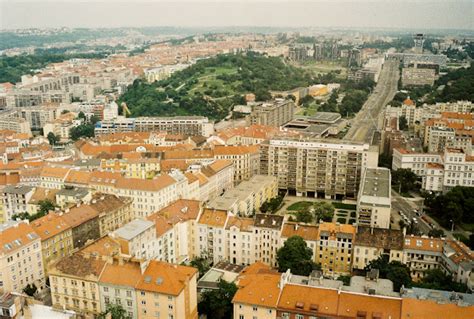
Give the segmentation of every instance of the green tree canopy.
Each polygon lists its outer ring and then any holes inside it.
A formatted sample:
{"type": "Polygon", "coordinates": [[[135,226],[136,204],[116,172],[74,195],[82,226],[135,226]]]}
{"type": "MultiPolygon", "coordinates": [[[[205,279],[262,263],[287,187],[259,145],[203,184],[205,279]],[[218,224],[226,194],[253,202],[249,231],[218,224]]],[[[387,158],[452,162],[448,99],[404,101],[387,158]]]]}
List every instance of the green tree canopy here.
{"type": "Polygon", "coordinates": [[[365,268],[366,272],[372,269],[378,269],[380,278],[388,279],[392,281],[394,285],[394,290],[398,292],[402,286],[406,287],[410,287],[412,284],[409,267],[397,261],[389,262],[389,256],[384,254],[377,259],[370,261],[368,265],[365,268]]]}
{"type": "Polygon", "coordinates": [[[224,280],[220,280],[218,284],[218,289],[207,290],[202,293],[200,302],[198,304],[198,310],[199,314],[205,314],[209,318],[222,319],[233,318],[233,307],[232,300],[234,296],[238,289],[234,283],[230,283],[224,280]]]}
{"type": "Polygon", "coordinates": [[[286,272],[289,268],[293,274],[306,276],[310,274],[312,270],[316,269],[320,269],[319,265],[315,264],[312,260],[312,253],[311,248],[307,247],[306,243],[302,237],[298,236],[292,236],[286,240],[283,246],[277,252],[277,256],[278,270],[281,272],[286,272]]]}
{"type": "Polygon", "coordinates": [[[56,135],[52,132],[49,132],[47,136],[47,137],[49,144],[53,146],[54,145],[60,141],[60,137],[56,135]]]}
{"type": "Polygon", "coordinates": [[[81,125],[71,128],[70,133],[70,135],[71,139],[75,141],[83,137],[94,137],[95,135],[94,130],[94,126],[91,124],[81,124],[81,125]]]}
{"type": "Polygon", "coordinates": [[[326,222],[331,222],[333,218],[335,210],[335,208],[331,203],[323,201],[319,201],[321,202],[315,202],[313,205],[314,213],[316,221],[318,222],[322,220],[326,222]]]}
{"type": "Polygon", "coordinates": [[[98,315],[98,319],[105,319],[110,312],[112,319],[132,319],[128,315],[126,311],[121,305],[115,304],[108,304],[106,308],[106,311],[101,313],[98,315]]]}
{"type": "Polygon", "coordinates": [[[417,181],[418,181],[418,177],[414,172],[409,169],[399,169],[392,172],[392,185],[393,185],[399,188],[401,193],[408,193],[408,192],[416,189],[417,181]]]}

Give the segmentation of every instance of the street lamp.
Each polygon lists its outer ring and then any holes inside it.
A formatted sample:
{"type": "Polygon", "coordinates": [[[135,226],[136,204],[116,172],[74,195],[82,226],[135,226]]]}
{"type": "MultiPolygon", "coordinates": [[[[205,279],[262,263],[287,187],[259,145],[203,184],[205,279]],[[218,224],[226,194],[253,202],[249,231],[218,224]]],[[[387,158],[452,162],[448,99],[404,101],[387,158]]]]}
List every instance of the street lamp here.
{"type": "Polygon", "coordinates": [[[454,222],[451,218],[450,223],[451,221],[451,232],[455,231],[454,230],[454,222]]]}

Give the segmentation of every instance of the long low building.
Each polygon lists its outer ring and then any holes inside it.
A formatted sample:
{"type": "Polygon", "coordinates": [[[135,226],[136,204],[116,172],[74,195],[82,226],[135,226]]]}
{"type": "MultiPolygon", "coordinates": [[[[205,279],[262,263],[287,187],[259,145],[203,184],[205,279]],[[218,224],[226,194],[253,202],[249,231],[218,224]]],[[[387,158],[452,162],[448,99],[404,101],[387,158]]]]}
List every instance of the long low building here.
{"type": "Polygon", "coordinates": [[[208,137],[214,132],[214,123],[208,120],[208,118],[200,116],[177,116],[173,117],[145,117],[131,118],[119,117],[115,119],[101,121],[96,124],[95,131],[95,135],[100,135],[121,132],[131,132],[136,131],[140,132],[159,131],[164,131],[173,134],[200,135],[208,137]]]}

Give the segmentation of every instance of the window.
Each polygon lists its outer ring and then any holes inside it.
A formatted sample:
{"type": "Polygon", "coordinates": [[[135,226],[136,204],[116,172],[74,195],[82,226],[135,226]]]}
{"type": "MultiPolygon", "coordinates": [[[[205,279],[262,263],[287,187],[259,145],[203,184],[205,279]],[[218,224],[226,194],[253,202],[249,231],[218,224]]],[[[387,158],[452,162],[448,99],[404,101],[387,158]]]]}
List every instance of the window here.
{"type": "Polygon", "coordinates": [[[245,319],[244,315],[240,314],[239,317],[239,319],[245,319]]]}
{"type": "Polygon", "coordinates": [[[300,314],[296,314],[295,317],[295,319],[304,319],[304,316],[300,314]]]}
{"type": "Polygon", "coordinates": [[[258,307],[255,307],[254,305],[253,310],[254,311],[258,311],[258,307]]]}

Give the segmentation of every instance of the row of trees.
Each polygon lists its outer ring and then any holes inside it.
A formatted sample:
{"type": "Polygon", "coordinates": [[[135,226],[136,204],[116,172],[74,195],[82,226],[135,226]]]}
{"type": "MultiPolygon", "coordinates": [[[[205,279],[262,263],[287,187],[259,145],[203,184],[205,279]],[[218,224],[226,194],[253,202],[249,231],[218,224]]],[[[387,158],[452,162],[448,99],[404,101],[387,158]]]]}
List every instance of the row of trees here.
{"type": "Polygon", "coordinates": [[[17,219],[26,220],[32,221],[42,217],[48,214],[49,211],[54,210],[56,206],[55,205],[52,201],[48,199],[43,199],[45,200],[40,200],[38,203],[39,207],[37,213],[31,215],[26,212],[21,213],[12,215],[13,220],[17,219]]]}
{"type": "Polygon", "coordinates": [[[469,224],[474,224],[474,188],[470,187],[456,186],[445,194],[436,195],[430,194],[425,194],[425,205],[427,206],[429,214],[434,216],[441,225],[449,229],[453,221],[456,224],[462,223],[469,224]]]}
{"type": "Polygon", "coordinates": [[[320,202],[314,202],[311,206],[305,207],[295,213],[297,222],[310,223],[314,221],[318,222],[322,220],[322,221],[327,222],[331,222],[334,216],[335,208],[331,203],[322,201],[320,202]]]}

